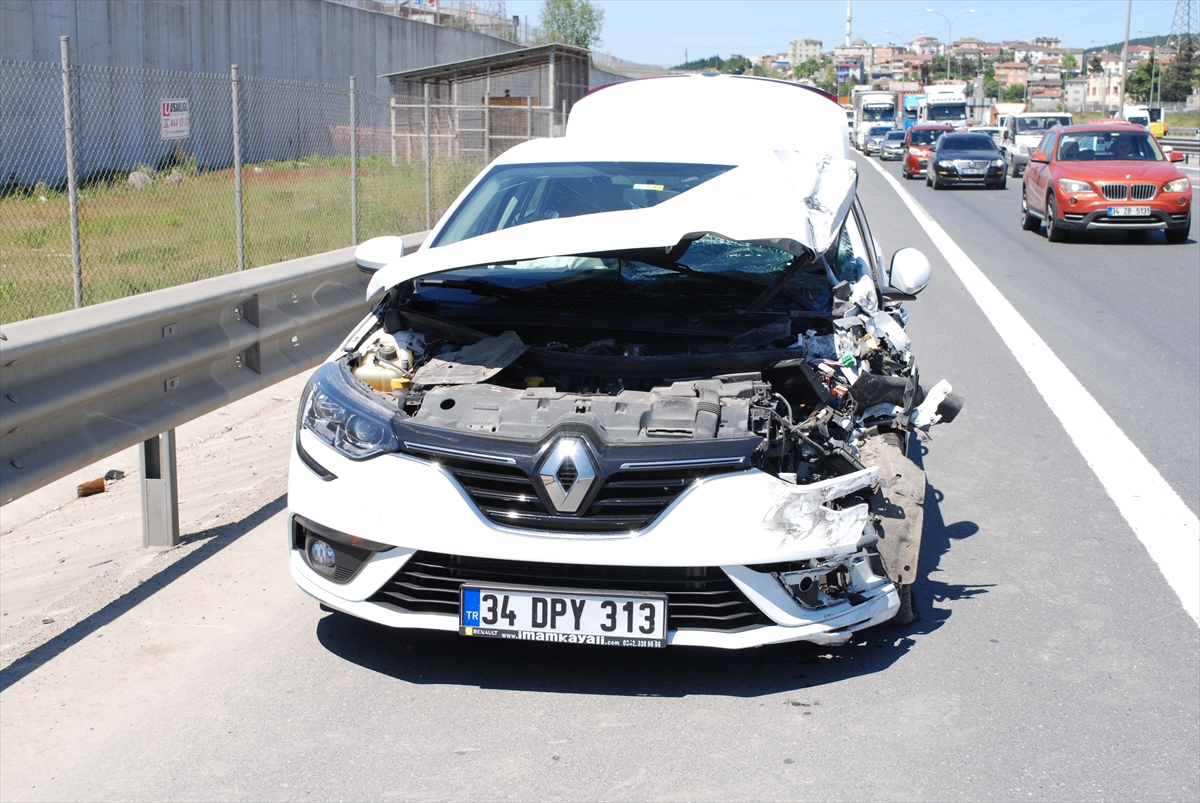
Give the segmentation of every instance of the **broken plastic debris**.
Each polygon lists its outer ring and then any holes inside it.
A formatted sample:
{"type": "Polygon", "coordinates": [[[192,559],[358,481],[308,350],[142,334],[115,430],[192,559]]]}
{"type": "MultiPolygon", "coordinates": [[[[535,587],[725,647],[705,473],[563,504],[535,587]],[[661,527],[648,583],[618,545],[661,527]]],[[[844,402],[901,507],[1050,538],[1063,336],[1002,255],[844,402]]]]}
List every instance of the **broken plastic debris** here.
{"type": "Polygon", "coordinates": [[[109,482],[115,481],[121,479],[125,476],[124,471],[114,469],[106,472],[104,479],[109,482]]]}
{"type": "Polygon", "coordinates": [[[81,498],[105,492],[106,488],[105,482],[105,478],[101,477],[81,484],[77,486],[77,497],[81,498]]]}

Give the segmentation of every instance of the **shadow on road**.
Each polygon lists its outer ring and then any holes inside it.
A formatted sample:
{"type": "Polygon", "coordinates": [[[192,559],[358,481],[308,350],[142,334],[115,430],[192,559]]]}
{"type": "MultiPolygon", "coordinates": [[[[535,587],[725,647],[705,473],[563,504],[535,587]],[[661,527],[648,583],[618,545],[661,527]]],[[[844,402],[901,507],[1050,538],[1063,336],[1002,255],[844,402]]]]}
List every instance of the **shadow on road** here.
{"type": "Polygon", "coordinates": [[[0,671],[0,691],[4,690],[42,666],[69,648],[129,611],[222,550],[286,507],[286,493],[278,497],[240,520],[185,536],[181,540],[181,546],[202,542],[199,546],[105,606],[31,651],[0,671]]]}
{"type": "Polygon", "coordinates": [[[372,671],[410,683],[451,685],[560,693],[676,697],[702,695],[752,697],[813,688],[886,670],[916,644],[914,636],[934,631],[952,615],[946,602],[969,599],[986,591],[983,587],[956,586],[928,578],[954,542],[973,535],[979,528],[969,521],[946,525],[940,513],[941,492],[929,488],[926,498],[922,550],[923,578],[916,584],[920,620],[902,628],[886,625],[859,634],[846,645],[830,648],[799,642],[738,651],[675,647],[659,650],[609,649],[490,639],[467,639],[452,633],[393,629],[339,613],[330,613],[317,624],[317,640],[334,655],[372,671]]]}

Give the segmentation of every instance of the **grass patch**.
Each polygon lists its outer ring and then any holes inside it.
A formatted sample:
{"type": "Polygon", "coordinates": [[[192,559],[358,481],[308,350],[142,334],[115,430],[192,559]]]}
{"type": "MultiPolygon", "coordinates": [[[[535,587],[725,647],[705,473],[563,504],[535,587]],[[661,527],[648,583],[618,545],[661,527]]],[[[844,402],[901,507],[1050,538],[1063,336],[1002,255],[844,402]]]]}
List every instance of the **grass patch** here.
{"type": "MultiPolygon", "coordinates": [[[[150,188],[139,190],[127,185],[127,174],[95,173],[80,192],[81,261],[85,305],[237,271],[234,170],[197,172],[193,164],[165,164],[150,188]],[[165,181],[174,169],[184,177],[177,185],[165,181]]],[[[352,245],[350,158],[317,156],[285,162],[268,162],[243,166],[243,199],[247,269],[352,245]]],[[[64,190],[40,184],[0,195],[0,324],[74,308],[68,196],[64,190]]],[[[385,156],[368,156],[359,158],[359,239],[426,229],[424,167],[420,164],[393,166],[385,156]]],[[[450,160],[433,165],[434,221],[481,168],[470,160],[450,160]]]]}

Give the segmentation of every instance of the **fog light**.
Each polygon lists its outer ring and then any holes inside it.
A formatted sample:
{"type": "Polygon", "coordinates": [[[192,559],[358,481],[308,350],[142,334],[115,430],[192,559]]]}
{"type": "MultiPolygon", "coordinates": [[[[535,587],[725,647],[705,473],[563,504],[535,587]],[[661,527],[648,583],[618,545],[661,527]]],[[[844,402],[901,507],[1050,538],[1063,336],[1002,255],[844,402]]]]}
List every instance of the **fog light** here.
{"type": "Polygon", "coordinates": [[[1073,205],[1077,204],[1077,199],[1073,197],[1069,200],[1069,204],[1073,205]]]}
{"type": "Polygon", "coordinates": [[[318,572],[327,576],[332,576],[335,572],[337,560],[335,550],[324,540],[316,539],[310,544],[309,549],[310,565],[318,572]]]}
{"type": "Polygon", "coordinates": [[[1188,200],[1189,199],[1185,196],[1186,197],[1181,197],[1178,199],[1178,203],[1181,207],[1182,206],[1186,204],[1188,200]]]}

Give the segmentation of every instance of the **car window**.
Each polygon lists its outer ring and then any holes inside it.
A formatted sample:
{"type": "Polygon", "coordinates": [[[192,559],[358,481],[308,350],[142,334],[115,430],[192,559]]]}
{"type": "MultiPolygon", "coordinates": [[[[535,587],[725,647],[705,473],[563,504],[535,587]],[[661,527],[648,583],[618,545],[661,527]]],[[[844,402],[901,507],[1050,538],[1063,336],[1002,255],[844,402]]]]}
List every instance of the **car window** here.
{"type": "Polygon", "coordinates": [[[1036,151],[1042,152],[1048,154],[1053,153],[1054,132],[1048,132],[1042,139],[1036,149],[1036,151]]]}
{"type": "Polygon", "coordinates": [[[1065,161],[1090,161],[1094,160],[1115,161],[1162,161],[1164,157],[1155,140],[1145,131],[1115,131],[1072,133],[1063,133],[1058,146],[1058,159],[1065,161]]]}
{"type": "Polygon", "coordinates": [[[892,130],[890,126],[876,126],[872,127],[870,131],[871,135],[878,135],[885,134],[891,130],[892,130]]]}
{"type": "Polygon", "coordinates": [[[579,163],[520,164],[495,166],[472,190],[456,209],[433,243],[433,247],[449,244],[487,233],[540,220],[650,207],[689,190],[729,170],[732,166],[672,163],[579,163]]]}
{"type": "Polygon", "coordinates": [[[927,130],[915,130],[911,131],[911,144],[918,146],[929,146],[936,142],[939,137],[946,132],[939,130],[927,130]]]}
{"type": "Polygon", "coordinates": [[[1016,118],[1017,133],[1028,134],[1039,133],[1047,130],[1058,124],[1066,125],[1070,124],[1070,118],[1061,116],[1046,116],[1042,117],[1026,117],[1016,118]]]}
{"type": "Polygon", "coordinates": [[[886,136],[886,141],[893,142],[904,141],[906,134],[902,131],[890,131],[886,136]]]}
{"type": "Polygon", "coordinates": [[[938,146],[939,150],[954,151],[978,151],[991,152],[995,150],[995,145],[992,139],[986,135],[976,134],[968,134],[966,135],[947,135],[941,139],[938,146]]]}

